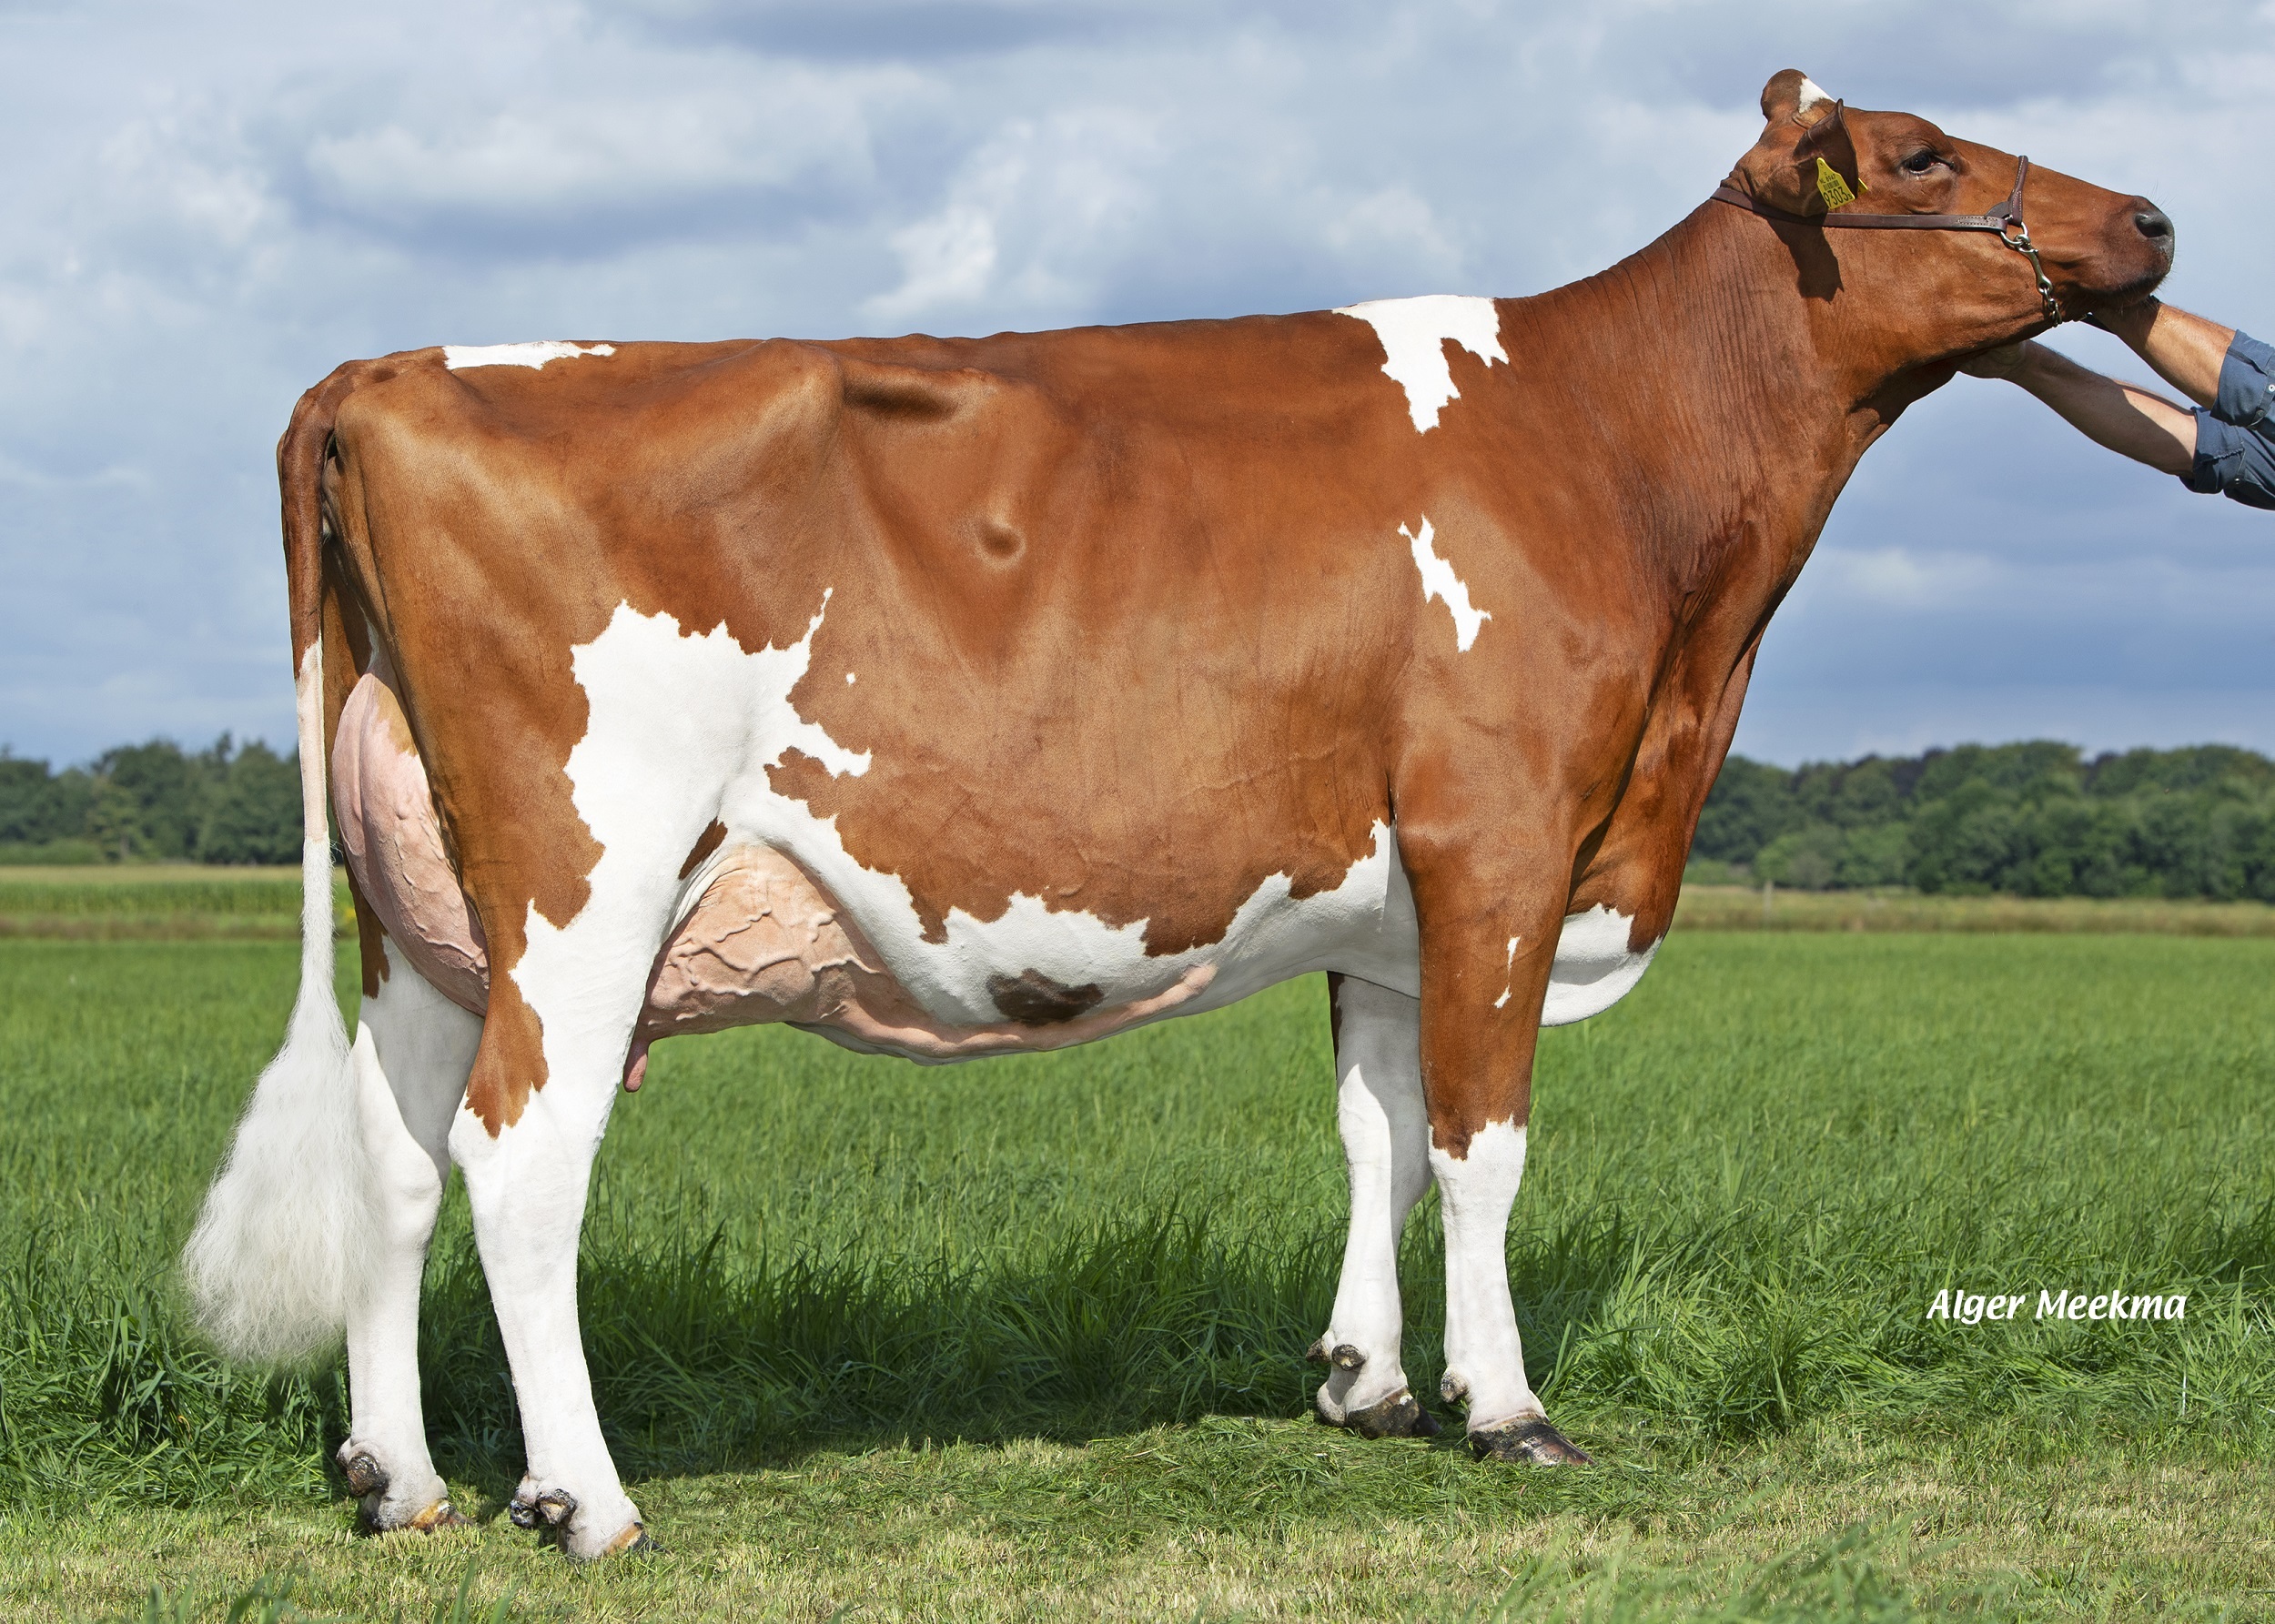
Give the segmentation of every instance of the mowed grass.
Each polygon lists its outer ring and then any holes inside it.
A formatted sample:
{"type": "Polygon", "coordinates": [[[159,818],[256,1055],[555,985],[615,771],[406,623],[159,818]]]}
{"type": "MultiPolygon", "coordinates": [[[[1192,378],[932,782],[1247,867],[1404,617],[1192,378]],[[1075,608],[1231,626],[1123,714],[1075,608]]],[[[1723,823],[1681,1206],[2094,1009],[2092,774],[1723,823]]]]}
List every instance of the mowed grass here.
{"type": "MultiPolygon", "coordinates": [[[[573,1569],[499,1515],[521,1469],[516,1414],[461,1201],[453,1194],[430,1270],[424,1349],[430,1433],[474,1532],[363,1539],[327,1455],[345,1424],[337,1367],[278,1380],[219,1367],[185,1329],[172,1295],[172,1260],[249,1082],[283,1027],[294,954],[285,943],[9,941],[0,958],[0,1615],[146,1617],[214,1618],[258,1579],[317,1618],[437,1618],[506,1606],[513,1618],[1534,1618],[2268,1617],[2275,1614],[2275,1378],[2268,1292],[2275,1259],[2275,1058],[2267,1041],[2275,942],[2140,936],[1677,933],[1638,993],[1599,1021],[1546,1035],[1510,1258],[1534,1385],[1599,1468],[1555,1474],[1475,1465],[1457,1443],[1366,1443],[1309,1424],[1304,1347],[1326,1322],[1344,1218],[1322,992],[1317,980],[1078,1052],[935,1070],[856,1057],[786,1030],[665,1044],[602,1148],[581,1273],[586,1341],[612,1444],[664,1555],[573,1569]],[[2037,1323],[2039,1290],[2188,1294],[2180,1323],[2037,1323]],[[2027,1294],[2022,1322],[1961,1326],[1926,1316],[1940,1287],[2027,1294]]],[[[1431,1202],[1408,1233],[1409,1375],[1434,1394],[1444,1287],[1431,1202]]]]}

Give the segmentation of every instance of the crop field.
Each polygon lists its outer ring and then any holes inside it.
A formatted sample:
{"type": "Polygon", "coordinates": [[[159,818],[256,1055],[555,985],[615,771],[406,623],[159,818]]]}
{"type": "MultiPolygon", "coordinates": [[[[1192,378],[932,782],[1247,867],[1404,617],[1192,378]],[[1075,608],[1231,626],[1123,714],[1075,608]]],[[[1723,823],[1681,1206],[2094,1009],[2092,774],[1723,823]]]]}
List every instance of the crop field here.
{"type": "MultiPolygon", "coordinates": [[[[172,1261],[251,1079],[283,1030],[295,955],[286,941],[100,939],[96,928],[0,942],[0,1617],[391,1619],[1554,1619],[2261,1618],[2275,1616],[2275,942],[2263,937],[1855,930],[1678,931],[1637,993],[1597,1022],[1546,1034],[1511,1265],[1534,1386],[1598,1467],[1556,1473],[1474,1464],[1458,1440],[1365,1442],[1310,1423],[1305,1347],[1326,1322],[1345,1205],[1319,980],[1077,1052],[931,1070],[854,1056],[794,1032],[764,1029],[664,1044],[602,1148],[581,1273],[585,1332],[603,1421],[662,1554],[573,1569],[502,1518],[521,1463],[514,1406],[460,1197],[452,1193],[430,1269],[424,1349],[430,1433],[471,1531],[364,1538],[329,1457],[345,1416],[337,1367],[275,1378],[218,1367],[184,1326],[172,1261]],[[2039,1292],[2186,1295],[2184,1319],[2118,1323],[2035,1318],[2039,1292]],[[2027,1297],[2014,1321],[1929,1318],[1943,1289],[2027,1297]]],[[[1434,1395],[1443,1290],[1432,1200],[1408,1232],[1409,1375],[1434,1395]]]]}

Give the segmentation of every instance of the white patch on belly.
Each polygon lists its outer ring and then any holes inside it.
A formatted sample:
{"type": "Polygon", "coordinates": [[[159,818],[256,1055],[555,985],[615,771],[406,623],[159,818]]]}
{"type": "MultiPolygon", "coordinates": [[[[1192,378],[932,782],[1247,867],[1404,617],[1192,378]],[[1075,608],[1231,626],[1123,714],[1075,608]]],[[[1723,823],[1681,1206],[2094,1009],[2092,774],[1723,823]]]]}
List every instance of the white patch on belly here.
{"type": "Polygon", "coordinates": [[[1608,1008],[1638,983],[1660,945],[1657,941],[1638,953],[1628,947],[1633,917],[1601,904],[1585,912],[1566,916],[1561,932],[1541,1021],[1545,1027],[1580,1022],[1608,1008]]]}
{"type": "Polygon", "coordinates": [[[1147,954],[1144,919],[1117,926],[1021,893],[992,921],[951,909],[942,942],[926,942],[909,887],[897,876],[867,869],[844,848],[834,822],[774,791],[765,771],[795,748],[839,775],[860,775],[870,762],[798,715],[788,696],[808,671],[818,612],[797,644],[745,652],[723,628],[689,637],[669,615],[644,616],[622,604],[598,637],[572,651],[573,671],[589,701],[589,728],[567,762],[574,806],[602,847],[585,908],[564,928],[530,909],[527,946],[512,977],[537,1013],[623,992],[635,1014],[655,953],[733,851],[760,844],[789,855],[858,929],[907,998],[935,1021],[959,1028],[1003,1024],[990,980],[1036,971],[1066,987],[1098,986],[1098,1014],[1138,1004],[1138,1020],[1217,1007],[1314,968],[1340,970],[1413,995],[1418,989],[1418,941],[1412,901],[1390,826],[1377,822],[1370,845],[1334,889],[1295,900],[1286,873],[1267,877],[1239,906],[1219,942],[1171,955],[1147,954]],[[685,854],[714,816],[728,831],[713,857],[682,882],[675,877],[685,854]]]}
{"type": "Polygon", "coordinates": [[[443,346],[446,368],[454,370],[491,366],[519,366],[540,370],[551,360],[580,356],[607,357],[615,354],[614,346],[603,343],[582,348],[566,341],[539,341],[483,346],[443,346]]]}
{"type": "Polygon", "coordinates": [[[1411,532],[1401,523],[1399,533],[1409,541],[1413,560],[1421,578],[1425,604],[1434,598],[1445,602],[1455,623],[1458,651],[1467,652],[1473,643],[1483,622],[1492,618],[1490,612],[1473,609],[1467,587],[1455,573],[1450,561],[1434,553],[1431,522],[1424,515],[1419,535],[1411,532]]]}
{"type": "Polygon", "coordinates": [[[1437,425],[1441,408],[1458,396],[1443,347],[1449,338],[1488,363],[1509,361],[1500,341],[1500,315],[1494,300],[1482,297],[1437,295],[1361,303],[1335,311],[1367,322],[1375,330],[1387,356],[1381,370],[1404,388],[1416,431],[1424,433],[1437,425]]]}

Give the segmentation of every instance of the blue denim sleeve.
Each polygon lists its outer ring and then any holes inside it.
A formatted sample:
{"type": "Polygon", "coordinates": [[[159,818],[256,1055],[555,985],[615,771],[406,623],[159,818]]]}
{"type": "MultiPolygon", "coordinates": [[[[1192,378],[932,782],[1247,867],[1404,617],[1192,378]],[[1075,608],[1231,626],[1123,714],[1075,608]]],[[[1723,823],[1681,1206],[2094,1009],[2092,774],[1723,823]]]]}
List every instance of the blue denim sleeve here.
{"type": "Polygon", "coordinates": [[[2275,408],[2275,348],[2238,331],[2224,358],[2211,412],[2224,423],[2267,432],[2270,408],[2275,408]]]}
{"type": "Polygon", "coordinates": [[[2189,473],[2179,476],[2190,490],[2207,494],[2219,492],[2250,507],[2275,509],[2275,445],[2261,434],[2221,420],[2208,409],[2196,412],[2197,436],[2193,462],[2189,473]]]}
{"type": "Polygon", "coordinates": [[[2275,421],[2269,420],[2275,403],[2275,348],[2238,331],[2224,360],[2212,408],[2196,411],[2197,437],[2191,470],[2179,477],[2189,490],[2208,494],[2217,492],[2250,507],[2275,510],[2275,421]]]}

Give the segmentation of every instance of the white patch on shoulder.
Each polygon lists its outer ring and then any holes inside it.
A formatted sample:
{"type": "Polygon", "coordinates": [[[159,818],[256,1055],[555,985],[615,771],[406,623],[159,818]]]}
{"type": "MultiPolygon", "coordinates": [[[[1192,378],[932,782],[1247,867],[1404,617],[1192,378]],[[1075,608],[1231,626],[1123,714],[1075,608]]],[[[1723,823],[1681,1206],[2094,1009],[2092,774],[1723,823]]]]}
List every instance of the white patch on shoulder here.
{"type": "Polygon", "coordinates": [[[1543,1026],[1568,1024],[1603,1012],[1634,987],[1648,967],[1661,943],[1655,942],[1638,953],[1629,948],[1632,917],[1601,903],[1583,913],[1568,915],[1562,923],[1542,1017],[1543,1026]]]}
{"type": "Polygon", "coordinates": [[[1835,99],[1813,81],[1805,76],[1799,87],[1796,113],[1805,113],[1814,106],[1835,99]]]}
{"type": "Polygon", "coordinates": [[[1335,311],[1367,322],[1375,330],[1387,356],[1381,370],[1404,388],[1416,431],[1424,433],[1437,425],[1441,408],[1458,396],[1443,346],[1449,338],[1488,363],[1509,361],[1500,341],[1500,315],[1494,299],[1481,297],[1437,295],[1398,299],[1368,301],[1335,311]]]}
{"type": "Polygon", "coordinates": [[[551,360],[580,356],[607,357],[615,354],[614,346],[603,343],[583,348],[566,341],[540,341],[482,346],[444,345],[445,368],[455,370],[491,366],[519,366],[540,370],[551,360]]]}
{"type": "Polygon", "coordinates": [[[1492,619],[1490,612],[1473,609],[1466,584],[1456,575],[1450,561],[1437,555],[1432,545],[1434,533],[1430,520],[1424,515],[1419,535],[1400,525],[1400,534],[1409,541],[1414,562],[1421,579],[1425,604],[1433,598],[1444,600],[1454,621],[1458,651],[1465,652],[1472,647],[1483,621],[1492,619]]]}

